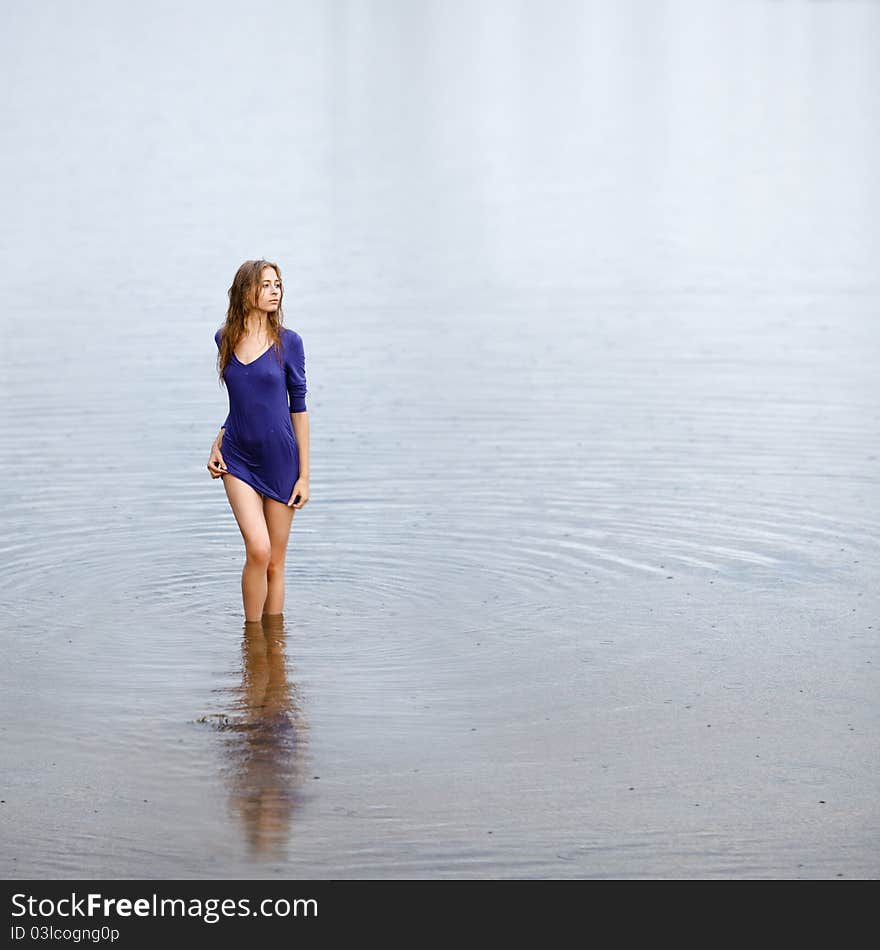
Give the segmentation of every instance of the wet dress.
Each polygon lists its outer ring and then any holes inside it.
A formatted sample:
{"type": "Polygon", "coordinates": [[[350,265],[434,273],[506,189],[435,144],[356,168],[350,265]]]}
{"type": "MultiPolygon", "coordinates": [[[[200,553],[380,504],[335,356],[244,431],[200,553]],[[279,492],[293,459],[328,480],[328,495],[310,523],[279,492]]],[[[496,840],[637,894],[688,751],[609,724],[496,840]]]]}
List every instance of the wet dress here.
{"type": "MultiPolygon", "coordinates": [[[[233,353],[223,373],[229,397],[229,413],[225,422],[221,451],[228,473],[252,486],[260,494],[285,504],[289,501],[299,474],[299,452],[290,413],[306,412],[306,382],[304,348],[301,336],[291,329],[280,327],[281,362],[273,345],[250,363],[242,363],[233,353]]],[[[219,349],[223,328],[215,332],[215,341],[219,349]]]]}

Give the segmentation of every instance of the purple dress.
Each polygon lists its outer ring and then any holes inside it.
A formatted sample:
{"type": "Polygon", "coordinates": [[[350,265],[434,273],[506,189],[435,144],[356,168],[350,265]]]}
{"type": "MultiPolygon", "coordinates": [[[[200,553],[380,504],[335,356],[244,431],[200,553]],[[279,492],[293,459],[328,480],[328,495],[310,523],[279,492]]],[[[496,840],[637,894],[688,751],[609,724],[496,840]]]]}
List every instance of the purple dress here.
{"type": "MultiPolygon", "coordinates": [[[[229,413],[225,422],[221,451],[228,473],[252,486],[259,494],[287,504],[299,475],[299,451],[289,413],[306,412],[306,379],[303,341],[299,333],[281,326],[280,335],[282,362],[278,358],[274,345],[250,363],[244,364],[233,353],[223,373],[229,396],[229,413]]],[[[219,350],[223,328],[214,333],[219,350]]]]}

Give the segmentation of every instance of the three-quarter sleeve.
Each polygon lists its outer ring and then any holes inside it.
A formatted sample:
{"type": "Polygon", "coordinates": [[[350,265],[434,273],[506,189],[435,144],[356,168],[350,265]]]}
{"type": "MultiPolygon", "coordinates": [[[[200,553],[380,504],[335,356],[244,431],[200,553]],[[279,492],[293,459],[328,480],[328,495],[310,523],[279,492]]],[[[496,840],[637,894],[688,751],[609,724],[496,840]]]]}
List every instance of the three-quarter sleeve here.
{"type": "MultiPolygon", "coordinates": [[[[214,338],[219,352],[220,346],[220,341],[222,334],[222,329],[218,329],[215,333],[214,338]]],[[[221,424],[220,428],[224,429],[227,428],[229,419],[229,414],[228,414],[225,421],[221,424]]]]}
{"type": "Polygon", "coordinates": [[[304,346],[301,336],[293,330],[287,330],[288,341],[285,351],[285,373],[289,401],[290,413],[307,412],[305,396],[307,392],[306,380],[304,346]]]}

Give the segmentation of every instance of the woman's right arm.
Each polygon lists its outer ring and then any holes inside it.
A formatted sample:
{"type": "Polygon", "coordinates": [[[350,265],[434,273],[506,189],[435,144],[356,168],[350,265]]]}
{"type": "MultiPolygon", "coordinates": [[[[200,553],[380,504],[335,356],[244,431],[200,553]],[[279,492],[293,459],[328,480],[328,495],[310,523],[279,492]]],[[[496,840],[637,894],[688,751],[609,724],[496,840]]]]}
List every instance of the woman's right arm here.
{"type": "MultiPolygon", "coordinates": [[[[208,464],[207,466],[212,478],[216,479],[227,469],[221,453],[221,447],[228,418],[220,428],[219,432],[212,445],[208,464]]],[[[219,350],[220,344],[220,338],[221,330],[215,332],[214,338],[219,350]]]]}
{"type": "Polygon", "coordinates": [[[221,452],[221,446],[224,430],[223,427],[212,445],[209,460],[207,466],[212,478],[216,479],[223,473],[227,471],[226,465],[221,452]]]}

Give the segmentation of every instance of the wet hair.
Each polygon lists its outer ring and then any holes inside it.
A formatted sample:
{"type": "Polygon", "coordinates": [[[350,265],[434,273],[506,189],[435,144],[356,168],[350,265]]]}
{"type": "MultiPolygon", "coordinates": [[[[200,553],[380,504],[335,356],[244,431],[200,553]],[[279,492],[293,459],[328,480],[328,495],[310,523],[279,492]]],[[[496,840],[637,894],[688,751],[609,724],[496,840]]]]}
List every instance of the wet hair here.
{"type": "MultiPolygon", "coordinates": [[[[281,282],[281,271],[276,263],[262,259],[246,261],[239,267],[228,291],[229,303],[225,324],[222,330],[218,355],[218,370],[221,386],[223,382],[223,373],[239,341],[246,331],[245,319],[249,311],[256,308],[259,297],[262,272],[265,268],[273,268],[281,282]]],[[[280,329],[283,325],[282,305],[283,301],[283,280],[277,311],[268,311],[267,318],[269,337],[280,363],[282,359],[280,340],[280,329]]]]}

